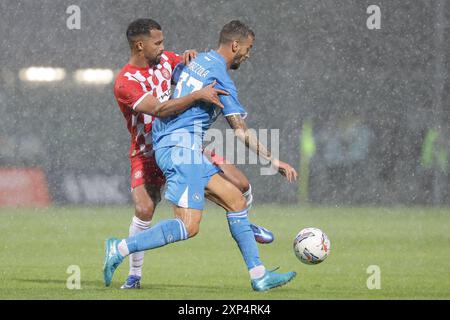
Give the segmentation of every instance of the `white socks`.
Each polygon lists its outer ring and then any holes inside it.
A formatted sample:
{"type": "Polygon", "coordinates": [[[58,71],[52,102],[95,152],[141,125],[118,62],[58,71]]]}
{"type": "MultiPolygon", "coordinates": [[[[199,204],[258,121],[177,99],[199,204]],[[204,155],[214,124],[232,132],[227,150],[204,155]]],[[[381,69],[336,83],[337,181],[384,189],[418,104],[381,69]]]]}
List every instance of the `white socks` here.
{"type": "MultiPolygon", "coordinates": [[[[130,264],[130,268],[129,275],[133,275],[141,277],[142,275],[142,268],[144,260],[144,251],[140,252],[136,252],[130,255],[129,260],[130,264]]],[[[134,216],[130,225],[129,232],[129,236],[133,236],[141,232],[150,228],[151,221],[144,221],[134,216]]],[[[119,252],[120,250],[120,244],[119,246],[119,252]]]]}
{"type": "Polygon", "coordinates": [[[243,194],[243,195],[246,199],[247,209],[249,210],[251,209],[253,200],[252,191],[251,185],[249,185],[249,189],[244,193],[243,194]]]}
{"type": "Polygon", "coordinates": [[[249,270],[251,280],[256,279],[263,277],[265,273],[265,269],[264,265],[259,265],[249,270]]]}

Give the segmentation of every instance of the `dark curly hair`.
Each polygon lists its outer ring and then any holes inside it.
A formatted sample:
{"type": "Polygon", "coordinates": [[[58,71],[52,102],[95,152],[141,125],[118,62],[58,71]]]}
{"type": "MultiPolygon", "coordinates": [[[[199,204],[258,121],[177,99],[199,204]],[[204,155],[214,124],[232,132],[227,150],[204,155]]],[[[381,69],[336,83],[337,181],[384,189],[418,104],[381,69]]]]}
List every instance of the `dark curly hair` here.
{"type": "Polygon", "coordinates": [[[162,30],[161,26],[155,21],[151,19],[138,19],[134,21],[128,26],[126,33],[126,36],[131,47],[134,42],[140,36],[149,36],[150,31],[153,30],[162,30]]]}

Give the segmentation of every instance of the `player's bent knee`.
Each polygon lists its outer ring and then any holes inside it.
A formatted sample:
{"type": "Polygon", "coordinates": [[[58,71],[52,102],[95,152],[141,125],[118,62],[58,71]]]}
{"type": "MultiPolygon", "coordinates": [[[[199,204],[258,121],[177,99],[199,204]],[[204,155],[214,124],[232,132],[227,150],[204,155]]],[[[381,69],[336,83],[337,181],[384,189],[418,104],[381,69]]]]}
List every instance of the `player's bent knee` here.
{"type": "Polygon", "coordinates": [[[250,186],[250,184],[248,180],[245,175],[241,174],[232,177],[228,177],[234,186],[238,188],[242,194],[249,190],[250,186]]]}
{"type": "Polygon", "coordinates": [[[230,208],[230,211],[235,212],[241,211],[246,209],[247,207],[246,198],[245,200],[244,196],[240,195],[239,197],[235,197],[237,198],[229,204],[230,208]]]}
{"type": "Polygon", "coordinates": [[[240,180],[237,186],[239,190],[243,193],[247,192],[250,188],[250,184],[249,184],[248,180],[240,180]]]}
{"type": "Polygon", "coordinates": [[[150,204],[136,204],[135,207],[135,215],[140,219],[144,221],[148,221],[152,219],[154,213],[155,207],[154,205],[150,204]]]}

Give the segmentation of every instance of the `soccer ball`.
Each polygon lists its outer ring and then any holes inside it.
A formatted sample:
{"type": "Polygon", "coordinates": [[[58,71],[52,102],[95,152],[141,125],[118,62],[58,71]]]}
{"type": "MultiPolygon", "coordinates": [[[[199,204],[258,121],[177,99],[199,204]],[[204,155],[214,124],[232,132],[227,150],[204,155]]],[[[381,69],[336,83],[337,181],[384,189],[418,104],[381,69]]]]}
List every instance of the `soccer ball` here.
{"type": "Polygon", "coordinates": [[[309,265],[316,264],[320,263],[326,259],[330,252],[330,241],[325,233],[321,230],[317,228],[305,228],[300,231],[297,235],[294,241],[293,247],[295,254],[300,261],[304,263],[309,265]]]}

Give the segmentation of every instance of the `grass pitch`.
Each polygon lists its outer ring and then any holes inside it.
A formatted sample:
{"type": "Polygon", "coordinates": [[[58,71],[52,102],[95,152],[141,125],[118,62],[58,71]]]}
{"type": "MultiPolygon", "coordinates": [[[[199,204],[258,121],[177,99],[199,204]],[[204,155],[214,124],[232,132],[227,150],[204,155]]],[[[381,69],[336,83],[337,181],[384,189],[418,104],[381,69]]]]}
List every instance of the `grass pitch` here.
{"type": "MultiPolygon", "coordinates": [[[[296,300],[311,299],[450,299],[450,208],[318,208],[271,206],[260,206],[253,209],[251,220],[272,230],[277,238],[272,244],[259,246],[261,258],[267,267],[281,266],[280,271],[297,271],[297,277],[286,286],[263,293],[252,292],[247,272],[236,245],[230,236],[223,211],[210,205],[204,215],[200,232],[195,238],[146,252],[141,290],[119,290],[128,273],[128,258],[116,271],[111,287],[105,289],[102,279],[102,268],[105,239],[110,236],[126,237],[133,212],[132,207],[108,208],[78,208],[68,207],[44,209],[0,209],[0,299],[231,299],[292,299],[296,300]],[[324,230],[331,240],[331,254],[323,264],[308,266],[297,261],[292,249],[292,241],[299,230],[310,225],[324,230]],[[79,266],[81,273],[81,290],[67,289],[68,269],[71,265],[79,266]],[[380,268],[381,289],[368,290],[367,282],[372,273],[367,273],[368,267],[376,265],[380,268]]],[[[171,209],[167,206],[159,206],[154,221],[172,217],[171,209]]]]}

